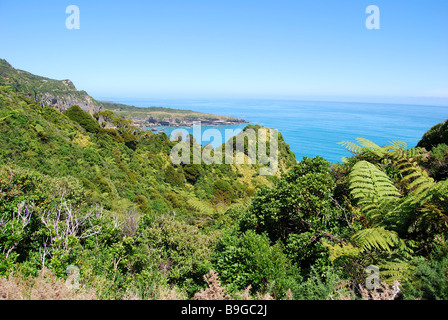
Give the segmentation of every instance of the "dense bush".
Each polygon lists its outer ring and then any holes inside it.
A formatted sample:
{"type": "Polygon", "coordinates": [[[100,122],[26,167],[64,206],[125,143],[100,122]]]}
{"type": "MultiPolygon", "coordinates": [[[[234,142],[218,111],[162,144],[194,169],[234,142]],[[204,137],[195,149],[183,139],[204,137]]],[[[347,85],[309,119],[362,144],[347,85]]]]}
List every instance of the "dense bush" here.
{"type": "Polygon", "coordinates": [[[442,243],[437,245],[431,253],[429,259],[419,258],[415,263],[415,267],[413,275],[413,281],[405,283],[404,295],[405,299],[443,300],[448,300],[448,247],[446,243],[442,243]]]}
{"type": "Polygon", "coordinates": [[[257,165],[185,165],[173,167],[168,161],[172,144],[165,134],[138,131],[129,120],[107,113],[103,120],[114,125],[114,129],[101,129],[96,120],[74,105],[65,115],[49,107],[42,107],[4,87],[0,87],[0,256],[0,282],[11,287],[20,287],[24,283],[10,275],[34,276],[38,281],[48,281],[48,288],[59,288],[70,266],[78,266],[81,286],[99,299],[148,299],[189,298],[210,292],[206,287],[217,283],[219,275],[221,289],[235,297],[244,290],[243,296],[259,293],[273,298],[324,299],[330,297],[373,297],[358,288],[366,283],[366,266],[377,265],[385,282],[400,281],[403,299],[447,299],[447,242],[448,223],[447,146],[443,133],[446,123],[435,127],[424,136],[421,144],[429,147],[407,149],[400,141],[381,147],[365,139],[359,139],[361,146],[345,142],[354,155],[340,164],[331,164],[321,157],[305,158],[297,164],[283,140],[279,137],[280,174],[270,177],[259,176],[257,165]],[[46,280],[38,278],[42,268],[49,268],[53,274],[46,280]]]}
{"type": "Polygon", "coordinates": [[[448,144],[448,120],[444,121],[446,122],[440,123],[434,126],[427,132],[423,135],[422,139],[418,142],[417,146],[424,148],[429,151],[436,147],[440,144],[448,144]]]}
{"type": "Polygon", "coordinates": [[[184,175],[176,169],[170,164],[166,167],[165,174],[165,182],[166,182],[174,186],[180,187],[184,185],[184,175]]]}
{"type": "Polygon", "coordinates": [[[87,131],[91,133],[97,133],[100,131],[100,127],[97,121],[88,113],[83,110],[77,105],[72,105],[69,109],[65,111],[65,114],[72,120],[78,123],[87,131]]]}
{"type": "Polygon", "coordinates": [[[228,234],[219,239],[213,254],[213,267],[220,275],[221,279],[228,289],[232,292],[243,290],[250,286],[254,292],[268,293],[275,297],[279,298],[285,295],[288,289],[295,287],[300,280],[299,270],[287,257],[283,250],[282,245],[278,243],[271,245],[268,237],[264,234],[260,235],[251,230],[241,234],[228,234]]]}
{"type": "Polygon", "coordinates": [[[144,254],[157,263],[159,271],[163,274],[171,281],[187,290],[191,294],[199,290],[204,283],[202,277],[209,271],[211,266],[210,262],[211,248],[214,239],[204,234],[197,228],[175,220],[165,217],[157,217],[143,216],[139,225],[136,235],[137,240],[136,244],[143,249],[144,254]]]}
{"type": "Polygon", "coordinates": [[[280,240],[285,244],[287,252],[294,262],[298,263],[305,273],[309,272],[310,266],[315,264],[328,265],[329,261],[325,254],[326,250],[322,245],[320,239],[327,237],[337,238],[342,234],[350,232],[344,214],[337,206],[333,199],[333,194],[335,187],[335,183],[330,172],[330,164],[322,158],[318,157],[313,159],[305,158],[287,173],[283,175],[279,182],[270,188],[262,187],[252,200],[247,214],[242,218],[240,223],[242,230],[253,229],[260,233],[266,232],[272,241],[280,240]]]}

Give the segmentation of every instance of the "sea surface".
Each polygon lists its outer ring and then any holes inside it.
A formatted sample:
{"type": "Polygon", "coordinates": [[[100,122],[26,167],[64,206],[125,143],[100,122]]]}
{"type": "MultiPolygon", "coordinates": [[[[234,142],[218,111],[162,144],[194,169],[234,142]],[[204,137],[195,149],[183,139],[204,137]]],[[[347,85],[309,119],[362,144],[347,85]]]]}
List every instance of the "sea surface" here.
{"type": "MultiPolygon", "coordinates": [[[[257,124],[279,130],[299,162],[304,157],[321,156],[334,163],[342,161],[342,157],[350,156],[349,152],[337,143],[345,140],[356,142],[357,136],[368,139],[379,145],[386,144],[393,140],[405,141],[409,148],[415,147],[418,142],[426,131],[436,124],[445,121],[448,117],[448,106],[433,106],[371,103],[280,100],[233,100],[229,99],[203,100],[173,100],[137,99],[125,99],[110,98],[102,99],[135,106],[144,107],[156,106],[190,110],[207,113],[232,116],[238,118],[244,119],[252,124],[257,124]]],[[[224,138],[226,129],[236,129],[235,134],[246,126],[241,124],[233,126],[203,126],[202,130],[213,128],[219,130],[224,138]]],[[[169,135],[175,128],[164,127],[165,132],[169,135]]],[[[187,130],[192,134],[192,128],[182,128],[187,130]]],[[[211,141],[202,141],[203,146],[211,141]]],[[[214,146],[219,145],[215,140],[214,146]]]]}

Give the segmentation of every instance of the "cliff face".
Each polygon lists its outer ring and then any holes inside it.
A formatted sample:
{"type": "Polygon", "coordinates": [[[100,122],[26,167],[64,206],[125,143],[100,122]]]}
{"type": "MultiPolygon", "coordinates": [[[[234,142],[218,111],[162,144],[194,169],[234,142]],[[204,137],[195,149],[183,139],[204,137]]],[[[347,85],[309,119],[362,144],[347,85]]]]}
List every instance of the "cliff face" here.
{"type": "Polygon", "coordinates": [[[45,92],[37,99],[41,106],[42,105],[52,106],[62,112],[74,105],[78,105],[85,111],[92,115],[97,112],[104,111],[102,105],[97,102],[90,96],[86,93],[84,94],[80,94],[68,92],[61,94],[57,94],[45,92]]]}
{"type": "Polygon", "coordinates": [[[6,60],[0,59],[0,85],[10,86],[17,92],[31,98],[41,105],[45,105],[53,107],[62,112],[74,105],[79,105],[85,111],[91,114],[102,111],[104,109],[100,102],[96,101],[84,91],[78,91],[74,85],[70,80],[56,80],[35,75],[28,72],[16,69],[9,64],[6,60]]]}

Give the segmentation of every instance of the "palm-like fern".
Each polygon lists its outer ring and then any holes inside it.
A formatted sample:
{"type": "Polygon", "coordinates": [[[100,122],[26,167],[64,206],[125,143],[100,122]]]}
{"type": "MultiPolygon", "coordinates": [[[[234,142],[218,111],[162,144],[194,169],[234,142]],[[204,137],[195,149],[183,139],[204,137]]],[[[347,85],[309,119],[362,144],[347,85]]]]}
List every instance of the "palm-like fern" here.
{"type": "Polygon", "coordinates": [[[337,143],[346,147],[346,149],[355,154],[359,155],[364,154],[372,156],[378,158],[382,158],[386,153],[401,149],[406,146],[406,143],[401,141],[394,141],[389,145],[381,147],[370,140],[363,138],[358,138],[355,138],[359,145],[355,143],[348,141],[344,141],[337,143]]]}
{"type": "Polygon", "coordinates": [[[367,139],[357,138],[357,143],[345,141],[340,143],[357,156],[359,161],[353,166],[349,175],[350,194],[356,201],[357,206],[350,206],[351,210],[363,223],[365,228],[355,233],[349,241],[331,245],[327,243],[323,245],[329,248],[331,262],[340,257],[347,257],[356,260],[349,260],[363,265],[363,261],[373,261],[381,268],[381,274],[390,280],[397,279],[403,281],[409,278],[412,267],[407,261],[412,255],[412,251],[408,245],[415,243],[415,234],[423,235],[422,242],[432,234],[446,234],[448,227],[448,181],[441,181],[436,183],[418,163],[416,159],[423,156],[427,152],[420,148],[406,149],[406,143],[399,141],[391,141],[388,145],[381,147],[367,139]],[[394,177],[395,181],[384,172],[380,168],[387,171],[394,177]],[[411,235],[410,240],[402,240],[411,235]],[[400,189],[395,186],[394,182],[399,185],[400,189]]]}
{"type": "Polygon", "coordinates": [[[403,283],[410,280],[412,272],[416,269],[413,265],[405,261],[399,260],[394,260],[392,261],[386,261],[378,263],[378,266],[381,271],[381,275],[386,283],[390,284],[397,280],[401,283],[403,283]]]}
{"type": "Polygon", "coordinates": [[[411,257],[412,250],[406,245],[414,241],[406,242],[400,238],[399,234],[405,237],[413,232],[425,235],[445,233],[448,229],[448,181],[441,181],[436,183],[418,163],[416,159],[423,156],[426,151],[420,148],[406,149],[406,143],[399,141],[392,141],[388,145],[381,147],[366,139],[358,138],[356,143],[345,141],[340,143],[360,159],[353,167],[349,175],[350,192],[352,197],[356,200],[357,207],[350,206],[355,214],[364,224],[366,228],[359,231],[353,235],[349,242],[332,245],[326,244],[330,251],[330,257],[332,261],[342,256],[354,258],[361,262],[366,254],[374,258],[381,269],[384,276],[399,279],[406,279],[412,267],[405,261],[411,257]],[[394,185],[394,181],[384,172],[369,160],[381,165],[387,172],[391,172],[400,186],[400,190],[394,185]]]}
{"type": "Polygon", "coordinates": [[[206,202],[194,197],[190,197],[187,201],[189,205],[193,207],[194,209],[200,213],[207,215],[213,215],[215,212],[215,210],[208,204],[206,202]]]}
{"type": "Polygon", "coordinates": [[[406,188],[412,193],[416,195],[430,188],[434,184],[434,180],[428,176],[427,172],[419,166],[417,162],[414,158],[409,155],[413,154],[405,151],[397,152],[391,157],[394,161],[394,165],[398,168],[400,173],[404,177],[400,180],[406,185],[406,188]]]}
{"type": "Polygon", "coordinates": [[[364,149],[377,150],[382,148],[370,140],[363,138],[356,138],[356,140],[359,144],[359,145],[349,141],[343,141],[337,144],[340,144],[344,146],[350,151],[357,154],[361,153],[364,149]]]}
{"type": "Polygon", "coordinates": [[[405,186],[408,193],[406,197],[394,210],[392,214],[400,218],[402,222],[410,227],[412,220],[413,222],[425,220],[439,221],[448,228],[447,202],[448,188],[448,181],[443,181],[435,182],[432,178],[428,176],[427,172],[419,166],[417,162],[411,155],[412,153],[404,151],[393,155],[394,163],[399,170],[403,177],[401,181],[405,186]]]}
{"type": "Polygon", "coordinates": [[[357,245],[361,252],[376,250],[385,251],[391,252],[391,248],[398,246],[400,240],[396,232],[384,229],[383,227],[377,227],[375,228],[369,228],[358,231],[355,235],[352,236],[352,241],[357,245]]]}
{"type": "Polygon", "coordinates": [[[345,147],[349,151],[357,155],[367,155],[379,159],[392,156],[399,154],[400,155],[404,154],[409,157],[413,157],[424,154],[426,151],[419,147],[407,149],[407,145],[406,142],[394,140],[391,141],[386,145],[382,147],[367,139],[363,138],[355,138],[358,144],[348,141],[343,141],[339,143],[345,147]]]}
{"type": "Polygon", "coordinates": [[[365,217],[369,219],[372,222],[388,212],[391,206],[395,204],[401,195],[388,176],[374,165],[366,161],[359,161],[354,165],[352,170],[349,175],[351,194],[353,198],[358,200],[358,204],[362,207],[362,211],[365,217]]]}
{"type": "Polygon", "coordinates": [[[432,214],[438,216],[448,228],[448,218],[446,210],[440,207],[440,203],[446,204],[446,198],[448,185],[446,181],[435,182],[418,163],[414,158],[423,154],[424,150],[420,148],[406,149],[406,143],[399,141],[391,141],[388,145],[381,147],[367,139],[357,138],[359,145],[346,141],[339,143],[344,145],[351,151],[360,155],[367,153],[376,160],[383,160],[396,168],[401,176],[400,184],[404,186],[406,191],[401,201],[397,198],[401,196],[391,179],[375,165],[367,161],[359,161],[353,167],[349,177],[351,193],[354,199],[358,200],[358,204],[361,208],[361,212],[368,218],[375,220],[381,217],[394,216],[399,217],[402,223],[409,218],[415,220],[415,216],[419,214],[425,215],[432,214]]]}

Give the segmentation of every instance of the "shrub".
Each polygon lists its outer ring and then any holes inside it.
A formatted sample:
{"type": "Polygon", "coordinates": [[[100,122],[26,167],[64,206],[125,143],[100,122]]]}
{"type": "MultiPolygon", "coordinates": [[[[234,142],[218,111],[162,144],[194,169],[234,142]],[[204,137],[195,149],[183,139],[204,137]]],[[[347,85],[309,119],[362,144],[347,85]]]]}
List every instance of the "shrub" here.
{"type": "Polygon", "coordinates": [[[166,182],[174,186],[180,187],[184,185],[184,179],[185,181],[183,174],[178,172],[173,166],[169,165],[168,166],[165,171],[165,182],[166,182]]]}
{"type": "Polygon", "coordinates": [[[329,220],[335,213],[335,209],[331,198],[335,187],[335,183],[330,174],[329,167],[329,163],[321,157],[317,157],[313,159],[306,158],[287,173],[283,175],[278,183],[272,188],[262,186],[252,201],[246,219],[242,221],[242,229],[254,228],[260,233],[266,231],[272,241],[282,240],[285,244],[290,233],[299,233],[308,231],[311,229],[316,229],[317,225],[329,220]]]}
{"type": "Polygon", "coordinates": [[[200,168],[201,170],[201,166],[196,164],[188,164],[183,167],[185,177],[189,183],[194,184],[195,184],[201,173],[200,168]]]}
{"type": "Polygon", "coordinates": [[[220,179],[213,184],[213,189],[215,196],[219,202],[230,203],[233,197],[233,193],[232,186],[227,181],[220,179]]]}
{"type": "Polygon", "coordinates": [[[65,111],[65,113],[71,120],[76,122],[80,124],[85,130],[91,133],[97,133],[101,130],[100,126],[96,120],[88,113],[83,110],[77,105],[72,105],[69,109],[65,111]]]}
{"type": "Polygon", "coordinates": [[[435,147],[438,145],[443,143],[448,144],[448,120],[444,121],[446,122],[440,123],[434,126],[423,135],[422,139],[418,142],[417,146],[420,147],[424,148],[429,151],[430,151],[435,147]]]}
{"type": "Polygon", "coordinates": [[[429,259],[419,258],[416,263],[416,267],[413,276],[414,281],[412,281],[405,283],[403,292],[405,299],[443,300],[448,300],[448,247],[446,243],[437,245],[430,255],[429,259]]]}
{"type": "Polygon", "coordinates": [[[212,260],[214,268],[220,275],[226,286],[232,292],[245,289],[250,285],[254,290],[272,294],[275,297],[279,297],[285,294],[290,287],[295,285],[300,278],[298,269],[287,257],[283,251],[280,242],[271,246],[267,235],[256,234],[252,229],[240,235],[238,234],[230,234],[224,235],[218,242],[212,260]]]}
{"type": "Polygon", "coordinates": [[[210,270],[210,259],[212,244],[212,238],[204,234],[196,227],[161,216],[150,217],[149,215],[144,215],[140,220],[139,226],[135,237],[139,239],[137,245],[141,246],[159,266],[159,270],[168,278],[170,282],[184,288],[191,295],[198,291],[203,284],[202,276],[210,270]]]}

